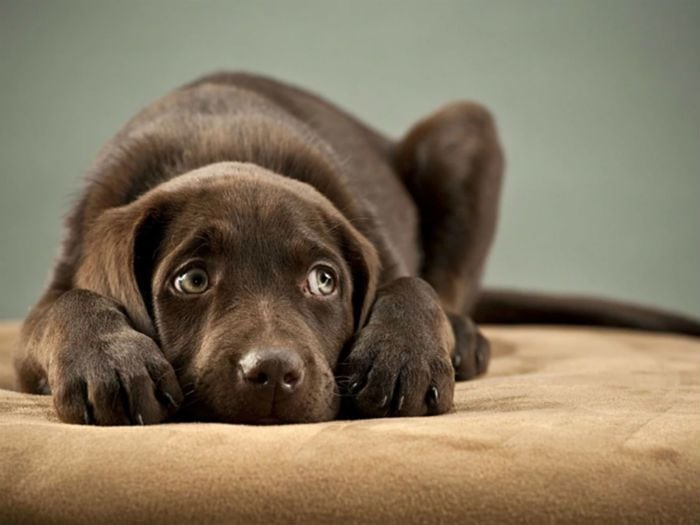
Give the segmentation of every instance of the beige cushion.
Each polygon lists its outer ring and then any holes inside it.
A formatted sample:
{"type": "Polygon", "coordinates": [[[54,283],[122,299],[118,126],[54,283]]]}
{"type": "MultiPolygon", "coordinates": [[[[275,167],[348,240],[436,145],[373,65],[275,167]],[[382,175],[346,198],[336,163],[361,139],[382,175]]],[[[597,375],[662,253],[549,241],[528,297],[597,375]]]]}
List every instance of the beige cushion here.
{"type": "MultiPolygon", "coordinates": [[[[486,329],[496,346],[491,372],[483,379],[458,384],[454,413],[430,418],[365,420],[271,427],[207,424],[169,424],[150,427],[104,428],[65,425],[57,421],[50,398],[0,390],[0,523],[31,522],[99,523],[503,523],[687,523],[700,521],[700,341],[690,338],[587,329],[527,327],[486,329]]],[[[17,325],[0,326],[0,381],[8,388],[11,348],[17,325]]]]}

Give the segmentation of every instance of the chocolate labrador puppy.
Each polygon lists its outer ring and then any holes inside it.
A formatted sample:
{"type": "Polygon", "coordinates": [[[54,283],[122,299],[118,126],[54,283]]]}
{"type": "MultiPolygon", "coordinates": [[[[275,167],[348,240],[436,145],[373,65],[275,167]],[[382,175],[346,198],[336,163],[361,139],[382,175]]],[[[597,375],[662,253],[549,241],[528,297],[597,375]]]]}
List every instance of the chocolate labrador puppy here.
{"type": "MultiPolygon", "coordinates": [[[[473,310],[487,253],[494,237],[503,167],[503,156],[492,117],[482,106],[468,102],[451,103],[415,125],[400,142],[392,142],[319,97],[267,78],[245,74],[223,73],[211,75],[178,89],[140,112],[105,146],[89,174],[85,190],[67,222],[68,233],[49,288],[25,321],[17,364],[20,386],[24,391],[52,393],[59,417],[66,422],[105,425],[158,423],[174,415],[189,419],[253,423],[310,422],[336,418],[342,406],[352,415],[369,417],[438,414],[451,409],[455,379],[469,379],[487,370],[490,347],[468,315],[473,310]]],[[[510,312],[498,294],[481,300],[483,319],[495,320],[494,311],[510,312]]]]}

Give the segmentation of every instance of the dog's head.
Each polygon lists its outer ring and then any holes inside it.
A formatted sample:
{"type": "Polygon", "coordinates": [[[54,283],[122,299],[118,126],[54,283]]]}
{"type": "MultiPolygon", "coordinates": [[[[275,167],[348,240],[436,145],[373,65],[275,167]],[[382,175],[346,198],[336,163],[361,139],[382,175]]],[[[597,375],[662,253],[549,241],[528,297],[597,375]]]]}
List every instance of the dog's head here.
{"type": "Polygon", "coordinates": [[[121,301],[135,327],[157,340],[181,381],[191,417],[230,422],[292,422],[329,420],[335,417],[340,407],[333,372],[344,345],[364,320],[375,293],[379,262],[374,248],[324,196],[307,184],[285,178],[251,164],[221,163],[190,172],[149,191],[131,204],[104,212],[86,234],[83,258],[77,276],[77,285],[121,301]]]}

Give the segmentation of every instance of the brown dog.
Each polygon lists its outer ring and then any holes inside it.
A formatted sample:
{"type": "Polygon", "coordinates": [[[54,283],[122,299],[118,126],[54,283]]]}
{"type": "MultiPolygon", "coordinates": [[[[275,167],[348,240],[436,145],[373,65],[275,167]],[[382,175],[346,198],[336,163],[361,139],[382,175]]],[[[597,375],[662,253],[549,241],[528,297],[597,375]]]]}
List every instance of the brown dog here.
{"type": "MultiPolygon", "coordinates": [[[[59,416],[66,422],[108,424],[158,423],[176,413],[187,418],[249,423],[319,421],[337,417],[343,399],[350,413],[361,416],[412,416],[441,413],[451,409],[455,378],[468,379],[487,370],[489,347],[467,315],[474,307],[485,259],[494,234],[504,160],[491,116],[474,103],[451,104],[416,125],[403,140],[395,144],[314,95],[265,78],[228,73],[208,76],[177,90],[140,112],[105,146],[89,175],[86,189],[68,221],[68,235],[50,287],[25,322],[17,367],[21,387],[26,391],[52,393],[59,416]]],[[[486,301],[485,317],[494,316],[486,301]]]]}

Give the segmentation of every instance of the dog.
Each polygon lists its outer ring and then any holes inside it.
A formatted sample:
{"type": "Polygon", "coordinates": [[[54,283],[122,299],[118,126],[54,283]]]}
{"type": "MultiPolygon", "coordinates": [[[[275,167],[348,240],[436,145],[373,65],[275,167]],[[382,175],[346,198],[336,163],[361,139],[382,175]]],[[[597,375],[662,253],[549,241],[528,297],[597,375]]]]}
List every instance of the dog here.
{"type": "Polygon", "coordinates": [[[491,349],[475,322],[538,321],[597,324],[700,333],[696,321],[628,305],[526,296],[506,292],[480,293],[481,277],[496,227],[505,161],[494,120],[487,109],[473,102],[450,103],[416,124],[400,141],[392,141],[316,95],[262,76],[228,72],[211,74],[179,88],[142,110],[103,148],[89,172],[84,192],[67,220],[67,234],[50,285],[24,322],[16,367],[21,390],[52,395],[59,418],[68,423],[107,425],[152,424],[172,419],[261,424],[327,421],[346,413],[353,417],[418,416],[444,413],[451,409],[456,380],[468,380],[487,371],[491,349]]]}

